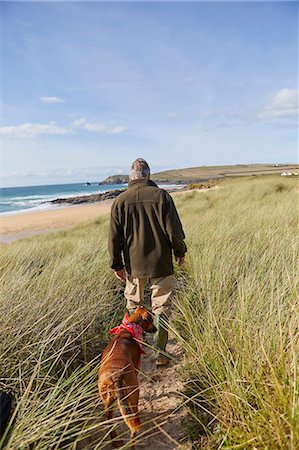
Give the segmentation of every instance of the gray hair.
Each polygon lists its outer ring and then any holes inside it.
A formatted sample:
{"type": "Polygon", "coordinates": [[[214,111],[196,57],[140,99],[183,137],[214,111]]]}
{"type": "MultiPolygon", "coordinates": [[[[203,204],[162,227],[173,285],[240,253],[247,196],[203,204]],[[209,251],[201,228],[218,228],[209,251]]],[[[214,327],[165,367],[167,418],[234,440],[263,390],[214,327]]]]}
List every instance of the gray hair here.
{"type": "Polygon", "coordinates": [[[131,167],[130,178],[131,180],[142,179],[148,179],[150,175],[150,168],[148,164],[144,159],[140,158],[138,158],[133,162],[131,167]]]}

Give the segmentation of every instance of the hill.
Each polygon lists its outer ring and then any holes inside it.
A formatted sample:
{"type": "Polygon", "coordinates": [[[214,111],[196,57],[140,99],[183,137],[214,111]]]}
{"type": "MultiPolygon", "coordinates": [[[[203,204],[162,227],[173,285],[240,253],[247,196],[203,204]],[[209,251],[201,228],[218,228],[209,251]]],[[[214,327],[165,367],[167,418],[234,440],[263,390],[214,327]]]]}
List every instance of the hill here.
{"type": "MultiPolygon", "coordinates": [[[[249,176],[271,174],[279,174],[285,171],[299,171],[299,164],[293,164],[278,165],[274,164],[241,164],[239,165],[215,166],[203,166],[180,169],[173,169],[152,174],[151,179],[163,183],[179,183],[184,184],[193,183],[215,179],[226,178],[240,176],[249,176]]],[[[128,182],[128,175],[114,175],[107,178],[99,184],[119,184],[128,182]]]]}
{"type": "Polygon", "coordinates": [[[127,175],[112,175],[114,176],[110,176],[101,182],[98,183],[98,185],[107,185],[120,184],[124,184],[128,182],[129,176],[127,175]]]}

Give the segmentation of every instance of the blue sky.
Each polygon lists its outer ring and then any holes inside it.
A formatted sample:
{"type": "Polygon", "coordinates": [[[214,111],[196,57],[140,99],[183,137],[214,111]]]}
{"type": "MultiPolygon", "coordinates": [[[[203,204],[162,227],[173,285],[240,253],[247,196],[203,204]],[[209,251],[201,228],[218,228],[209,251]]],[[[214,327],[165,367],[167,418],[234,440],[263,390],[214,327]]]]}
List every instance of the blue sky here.
{"type": "Polygon", "coordinates": [[[1,2],[2,40],[2,182],[4,186],[69,182],[95,181],[115,173],[127,173],[132,160],[140,156],[146,158],[154,171],[170,168],[256,162],[297,162],[298,56],[298,6],[296,2],[82,2],[1,2]]]}

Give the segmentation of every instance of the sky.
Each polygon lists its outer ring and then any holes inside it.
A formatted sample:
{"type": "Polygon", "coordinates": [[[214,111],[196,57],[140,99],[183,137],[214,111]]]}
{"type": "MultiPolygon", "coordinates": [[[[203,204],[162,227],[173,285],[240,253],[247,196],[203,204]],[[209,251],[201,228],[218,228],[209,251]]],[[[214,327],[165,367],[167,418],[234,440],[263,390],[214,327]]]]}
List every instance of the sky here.
{"type": "Polygon", "coordinates": [[[5,1],[0,3],[1,31],[1,186],[13,186],[98,181],[112,174],[128,173],[132,161],[138,157],[146,158],[154,172],[167,169],[209,165],[256,163],[298,163],[298,3],[293,1],[269,2],[170,2],[119,2],[83,1],[47,2],[5,1]]]}

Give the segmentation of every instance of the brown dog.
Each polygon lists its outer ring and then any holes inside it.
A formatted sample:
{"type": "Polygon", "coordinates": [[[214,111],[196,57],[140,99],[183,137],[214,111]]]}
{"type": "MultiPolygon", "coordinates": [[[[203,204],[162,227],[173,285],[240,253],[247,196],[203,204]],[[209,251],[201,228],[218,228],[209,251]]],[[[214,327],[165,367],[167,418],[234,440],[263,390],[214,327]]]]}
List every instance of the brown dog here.
{"type": "MultiPolygon", "coordinates": [[[[138,414],[139,389],[137,376],[140,366],[140,356],[143,352],[141,344],[141,337],[143,332],[153,333],[157,331],[153,323],[153,318],[151,313],[146,309],[142,307],[138,307],[131,317],[126,315],[122,324],[109,332],[116,335],[104,350],[100,366],[98,386],[100,395],[106,409],[106,414],[108,419],[112,419],[112,413],[109,409],[112,404],[117,400],[120,411],[127,425],[131,431],[131,448],[135,448],[135,437],[140,425],[140,420],[138,414]]],[[[116,434],[113,430],[110,435],[115,440],[116,434]]]]}

